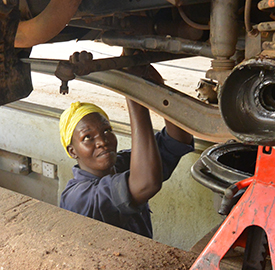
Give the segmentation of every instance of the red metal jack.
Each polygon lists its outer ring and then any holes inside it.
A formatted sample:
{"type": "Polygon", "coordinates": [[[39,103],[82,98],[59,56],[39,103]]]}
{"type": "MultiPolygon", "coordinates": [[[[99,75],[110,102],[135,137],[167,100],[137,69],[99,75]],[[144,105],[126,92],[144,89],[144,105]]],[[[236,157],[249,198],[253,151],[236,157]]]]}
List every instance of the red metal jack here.
{"type": "Polygon", "coordinates": [[[272,147],[260,146],[259,145],[254,177],[246,179],[246,183],[250,183],[247,189],[220,227],[213,237],[204,249],[190,269],[191,270],[216,270],[220,269],[220,263],[222,259],[231,247],[235,246],[237,241],[244,231],[247,228],[253,225],[261,227],[265,232],[267,236],[269,252],[272,265],[275,268],[275,184],[275,151],[272,147]]]}

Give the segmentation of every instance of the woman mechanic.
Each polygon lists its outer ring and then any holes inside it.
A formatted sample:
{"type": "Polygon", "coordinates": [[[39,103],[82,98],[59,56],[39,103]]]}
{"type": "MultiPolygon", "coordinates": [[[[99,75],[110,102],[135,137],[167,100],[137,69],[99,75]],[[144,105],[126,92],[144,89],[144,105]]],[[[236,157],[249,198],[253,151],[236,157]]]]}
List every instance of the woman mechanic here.
{"type": "MultiPolygon", "coordinates": [[[[69,157],[76,159],[77,163],[72,169],[74,178],[69,181],[61,196],[60,207],[151,238],[152,230],[148,200],[154,196],[162,187],[162,182],[168,179],[177,165],[181,157],[194,149],[192,135],[176,126],[165,119],[166,125],[161,132],[154,134],[148,109],[130,99],[126,98],[130,119],[131,128],[132,146],[131,150],[124,150],[117,152],[117,140],[106,113],[95,104],[76,102],[63,112],[60,119],[60,130],[61,142],[69,157]]],[[[150,64],[149,66],[130,69],[131,73],[139,74],[154,82],[161,82],[162,78],[150,64]]]]}

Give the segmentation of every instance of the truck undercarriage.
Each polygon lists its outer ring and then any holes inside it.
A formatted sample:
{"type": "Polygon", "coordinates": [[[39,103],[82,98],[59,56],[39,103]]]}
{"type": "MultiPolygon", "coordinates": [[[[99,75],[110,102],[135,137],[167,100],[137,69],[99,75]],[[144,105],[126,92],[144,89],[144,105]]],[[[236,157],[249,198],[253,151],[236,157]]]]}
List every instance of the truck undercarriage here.
{"type": "MultiPolygon", "coordinates": [[[[72,71],[78,78],[102,85],[136,99],[202,139],[217,142],[223,142],[234,137],[247,143],[255,144],[274,145],[274,124],[272,124],[274,116],[274,82],[271,76],[274,68],[273,51],[273,6],[267,1],[210,1],[204,0],[192,1],[188,0],[170,1],[161,0],[149,1],[111,1],[93,1],[83,0],[77,12],[63,31],[48,42],[55,42],[75,39],[82,40],[98,40],[111,46],[120,46],[124,48],[142,50],[144,54],[142,62],[130,56],[126,60],[115,58],[106,63],[99,59],[90,72],[97,71],[96,75],[92,72],[84,78],[76,69],[72,71]],[[208,56],[212,66],[206,73],[203,79],[198,78],[198,91],[203,93],[203,99],[196,99],[183,94],[176,89],[152,84],[146,85],[147,89],[143,90],[143,80],[123,73],[120,68],[192,56],[208,56]],[[132,81],[135,86],[132,93],[125,85],[123,79],[132,81]]],[[[10,78],[11,82],[7,85],[3,82],[1,88],[1,105],[27,96],[32,90],[29,63],[34,70],[54,75],[58,62],[47,59],[28,59],[29,49],[13,49],[12,43],[16,30],[15,19],[28,20],[38,15],[50,1],[36,1],[25,0],[18,3],[6,6],[2,5],[2,22],[4,55],[2,73],[4,78],[10,78]],[[14,71],[18,69],[18,74],[14,71]]],[[[71,79],[65,75],[65,80],[71,79]]]]}

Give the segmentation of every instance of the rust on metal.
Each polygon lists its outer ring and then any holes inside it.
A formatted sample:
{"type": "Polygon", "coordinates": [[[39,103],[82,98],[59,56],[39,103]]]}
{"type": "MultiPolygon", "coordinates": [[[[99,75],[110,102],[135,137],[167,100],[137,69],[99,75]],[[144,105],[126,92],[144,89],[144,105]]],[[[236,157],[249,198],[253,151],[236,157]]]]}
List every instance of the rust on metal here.
{"type": "Polygon", "coordinates": [[[274,8],[275,6],[275,1],[273,0],[263,0],[259,2],[258,5],[259,10],[266,10],[272,8],[274,8]]]}
{"type": "Polygon", "coordinates": [[[29,55],[29,52],[17,49],[18,50],[14,49],[14,41],[16,32],[20,17],[20,12],[18,6],[20,1],[11,1],[14,3],[5,5],[2,2],[0,5],[0,79],[0,105],[2,105],[19,99],[28,96],[32,90],[32,86],[30,70],[30,65],[20,62],[19,58],[23,56],[29,55]]]}

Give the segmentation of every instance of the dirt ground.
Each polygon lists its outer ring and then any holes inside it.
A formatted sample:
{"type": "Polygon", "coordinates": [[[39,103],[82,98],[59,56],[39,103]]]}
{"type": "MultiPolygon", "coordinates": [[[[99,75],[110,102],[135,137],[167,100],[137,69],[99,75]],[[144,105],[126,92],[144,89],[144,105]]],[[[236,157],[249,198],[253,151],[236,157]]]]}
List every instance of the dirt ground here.
{"type": "Polygon", "coordinates": [[[1,199],[0,208],[1,217],[0,220],[1,231],[0,238],[1,242],[0,251],[0,269],[5,270],[49,270],[53,269],[76,270],[134,270],[143,269],[186,270],[190,268],[195,259],[195,254],[162,244],[147,238],[74,213],[57,207],[5,189],[0,188],[1,199]]]}
{"type": "MultiPolygon", "coordinates": [[[[102,107],[113,120],[129,123],[127,109],[124,96],[107,89],[98,86],[75,80],[69,82],[70,91],[68,95],[59,95],[60,80],[56,77],[32,72],[32,77],[34,90],[29,97],[23,100],[61,109],[66,109],[72,102],[79,101],[85,101],[92,102],[102,107]]],[[[209,69],[211,64],[210,59],[201,57],[191,57],[191,58],[169,61],[153,64],[165,80],[165,84],[189,95],[196,97],[197,93],[195,90],[200,79],[205,77],[205,72],[209,69]]],[[[71,41],[69,42],[53,44],[46,44],[35,46],[32,51],[31,57],[36,58],[63,59],[68,60],[70,55],[77,51],[85,50],[92,53],[95,59],[117,56],[121,55],[121,48],[117,47],[111,47],[98,42],[86,41],[71,41]]],[[[152,120],[155,128],[160,129],[163,125],[163,119],[155,113],[151,112],[152,120]]]]}

